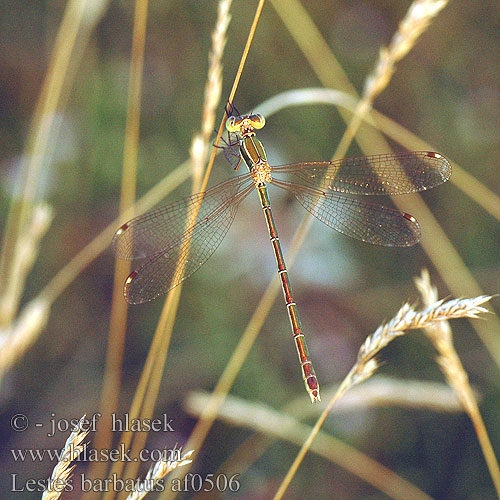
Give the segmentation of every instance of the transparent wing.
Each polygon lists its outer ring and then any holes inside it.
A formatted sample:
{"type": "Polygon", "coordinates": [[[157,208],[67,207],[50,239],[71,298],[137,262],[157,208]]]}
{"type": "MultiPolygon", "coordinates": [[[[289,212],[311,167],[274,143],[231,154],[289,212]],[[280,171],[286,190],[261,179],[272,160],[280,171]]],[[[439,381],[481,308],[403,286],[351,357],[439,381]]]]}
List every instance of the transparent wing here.
{"type": "Polygon", "coordinates": [[[339,232],[362,241],[377,245],[403,247],[415,245],[420,240],[420,228],[416,219],[409,214],[384,206],[368,202],[351,196],[330,191],[325,193],[318,190],[309,189],[290,183],[273,180],[273,184],[292,192],[303,207],[320,221],[339,232]]]}
{"type": "Polygon", "coordinates": [[[125,283],[124,294],[127,301],[134,304],[150,301],[174,287],[199,269],[214,252],[226,234],[233,220],[240,202],[254,188],[250,175],[243,175],[220,184],[202,194],[193,195],[134,219],[120,228],[115,235],[114,241],[117,255],[123,258],[143,258],[143,263],[129,275],[125,283]],[[196,221],[191,227],[186,227],[186,217],[194,214],[201,197],[203,200],[196,221]]]}
{"type": "Polygon", "coordinates": [[[273,173],[288,173],[293,183],[313,188],[357,195],[378,195],[385,194],[390,195],[407,194],[427,190],[447,181],[451,174],[451,166],[448,160],[438,153],[421,151],[378,155],[337,160],[330,162],[310,162],[285,165],[273,167],[273,173]]]}
{"type": "Polygon", "coordinates": [[[152,210],[125,223],[115,233],[112,243],[116,254],[119,258],[127,260],[142,259],[155,255],[172,246],[184,233],[186,229],[186,220],[193,215],[199,206],[197,220],[209,217],[217,209],[228,202],[251,181],[250,176],[246,174],[234,177],[217,185],[202,193],[198,193],[173,202],[157,209],[152,210]]]}

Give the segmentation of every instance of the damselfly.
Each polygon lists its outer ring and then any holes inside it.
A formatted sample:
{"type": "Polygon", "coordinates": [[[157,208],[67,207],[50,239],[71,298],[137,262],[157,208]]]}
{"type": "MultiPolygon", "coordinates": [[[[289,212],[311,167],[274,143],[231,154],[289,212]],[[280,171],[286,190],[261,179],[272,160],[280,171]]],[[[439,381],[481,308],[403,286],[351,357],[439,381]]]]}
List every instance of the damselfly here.
{"type": "Polygon", "coordinates": [[[362,197],[368,195],[393,195],[413,193],[430,189],[448,180],[451,174],[451,165],[445,157],[435,152],[417,152],[386,154],[330,161],[297,163],[272,167],[268,162],[263,145],[256,137],[255,131],[263,127],[266,119],[260,114],[241,115],[227,118],[226,128],[230,136],[229,147],[239,146],[239,161],[246,164],[249,173],[234,177],[203,192],[179,200],[135,218],[121,226],[116,233],[113,240],[118,257],[125,259],[139,259],[143,261],[126,279],[124,290],[125,299],[132,304],[147,302],[175,287],[201,267],[217,248],[230,227],[239,204],[253,189],[257,189],[272,245],[305,385],[313,403],[320,400],[319,384],[308,352],[273,217],[267,187],[269,183],[291,192],[305,209],[326,225],[344,234],[372,244],[401,247],[411,246],[419,242],[420,228],[413,216],[395,209],[364,201],[362,197]],[[283,174],[288,178],[278,179],[283,174]],[[230,141],[236,135],[237,141],[230,141]]]}

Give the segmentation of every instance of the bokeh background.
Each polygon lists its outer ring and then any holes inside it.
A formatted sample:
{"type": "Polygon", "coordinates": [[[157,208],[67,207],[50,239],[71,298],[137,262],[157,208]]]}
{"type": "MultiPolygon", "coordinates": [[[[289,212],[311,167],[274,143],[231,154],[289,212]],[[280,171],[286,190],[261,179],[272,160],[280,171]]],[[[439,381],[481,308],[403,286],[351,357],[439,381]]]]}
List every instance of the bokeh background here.
{"type": "MultiPolygon", "coordinates": [[[[123,153],[134,3],[117,1],[104,4],[102,14],[84,45],[64,111],[58,116],[61,126],[44,164],[37,196],[52,205],[56,217],[41,244],[39,255],[25,286],[23,304],[33,298],[69,260],[117,216],[123,153]]],[[[495,1],[469,2],[451,1],[404,60],[374,106],[454,160],[493,191],[499,192],[500,112],[500,5],[495,1]]],[[[66,434],[51,438],[33,426],[23,434],[11,431],[11,415],[23,412],[32,422],[94,414],[97,409],[102,382],[110,313],[114,260],[110,249],[92,262],[53,304],[48,325],[18,363],[3,376],[0,395],[2,498],[40,499],[40,492],[11,492],[13,472],[21,482],[50,476],[53,461],[13,463],[11,448],[62,448],[66,434]]],[[[352,365],[361,342],[384,320],[391,318],[405,300],[419,300],[412,279],[428,266],[442,297],[450,295],[421,247],[394,249],[372,247],[349,239],[315,221],[290,274],[310,350],[323,388],[341,381],[352,365]]],[[[185,283],[155,414],[167,413],[175,419],[175,434],[152,437],[154,446],[184,444],[196,420],[182,405],[187,394],[194,390],[212,390],[276,268],[256,194],[244,201],[222,246],[203,268],[185,283]]],[[[187,159],[193,133],[199,130],[211,35],[216,17],[216,1],[196,0],[180,2],[150,2],[148,17],[139,150],[138,197],[187,159]]],[[[415,484],[436,499],[495,499],[494,490],[470,421],[463,413],[444,413],[400,407],[360,409],[330,417],[323,429],[349,442],[415,484]]],[[[16,188],[26,138],[66,2],[58,1],[2,1],[0,18],[0,227],[4,227],[16,188]]],[[[310,0],[302,3],[359,92],[373,67],[381,46],[388,44],[411,1],[335,1],[310,0]]],[[[259,110],[259,103],[286,90],[321,86],[317,78],[269,1],[265,8],[234,100],[239,110],[259,110]]],[[[297,397],[307,404],[285,309],[279,296],[230,393],[277,409],[297,397]]],[[[499,292],[499,223],[450,182],[423,197],[486,294],[499,292]]],[[[272,164],[331,158],[345,127],[336,109],[324,104],[288,108],[272,116],[260,135],[272,164]]],[[[499,372],[468,321],[453,322],[456,348],[482,400],[481,409],[494,449],[500,449],[499,372]]],[[[327,460],[309,453],[285,498],[377,499],[386,496],[327,460]]],[[[119,411],[127,411],[146,357],[164,300],[130,308],[119,411]]],[[[391,344],[382,354],[380,374],[396,378],[443,382],[431,344],[417,331],[391,344]]],[[[277,440],[241,477],[242,490],[226,498],[270,499],[297,453],[296,445],[277,440]]],[[[223,92],[216,123],[220,121],[257,3],[234,0],[224,61],[223,92]]],[[[253,431],[216,423],[192,471],[212,474],[253,431]]],[[[287,193],[270,190],[276,219],[285,251],[302,217],[303,210],[287,193]]],[[[210,185],[234,174],[222,154],[217,159],[210,185]]],[[[189,181],[167,197],[172,200],[190,193],[189,181]]],[[[80,498],[78,491],[64,493],[63,498],[80,498]]],[[[79,463],[77,471],[84,473],[87,463],[79,463]]],[[[354,144],[349,153],[360,154],[354,144]]]]}

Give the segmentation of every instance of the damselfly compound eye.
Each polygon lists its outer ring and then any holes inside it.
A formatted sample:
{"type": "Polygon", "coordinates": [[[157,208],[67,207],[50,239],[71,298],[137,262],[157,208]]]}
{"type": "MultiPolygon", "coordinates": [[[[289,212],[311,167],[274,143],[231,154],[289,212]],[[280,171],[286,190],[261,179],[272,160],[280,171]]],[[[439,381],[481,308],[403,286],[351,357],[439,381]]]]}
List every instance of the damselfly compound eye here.
{"type": "Polygon", "coordinates": [[[256,129],[261,129],[264,127],[265,123],[265,118],[263,115],[259,114],[255,114],[248,117],[251,119],[253,127],[256,129]]]}
{"type": "Polygon", "coordinates": [[[238,131],[239,129],[239,122],[237,122],[237,118],[234,116],[232,116],[228,118],[226,122],[226,127],[227,131],[233,133],[238,131]]]}

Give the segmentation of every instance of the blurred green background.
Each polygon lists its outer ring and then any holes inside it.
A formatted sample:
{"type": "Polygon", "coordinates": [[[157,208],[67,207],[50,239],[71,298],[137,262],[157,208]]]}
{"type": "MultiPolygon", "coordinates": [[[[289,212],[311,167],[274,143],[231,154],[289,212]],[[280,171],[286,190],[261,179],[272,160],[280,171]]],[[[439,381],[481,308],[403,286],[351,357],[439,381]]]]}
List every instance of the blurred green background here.
{"type": "MultiPolygon", "coordinates": [[[[117,216],[123,152],[133,11],[132,1],[109,3],[89,39],[61,120],[60,133],[45,164],[39,195],[53,206],[56,216],[41,246],[39,256],[26,284],[23,303],[34,297],[60,268],[117,216]]],[[[451,1],[400,65],[387,90],[376,100],[376,108],[431,143],[495,192],[500,190],[498,159],[500,150],[500,5],[493,1],[475,2],[451,1]]],[[[113,279],[113,256],[110,250],[93,262],[54,304],[48,326],[23,359],[5,376],[1,389],[1,498],[13,498],[11,473],[18,474],[19,481],[49,477],[54,463],[13,463],[11,448],[61,448],[67,435],[50,438],[34,427],[23,433],[14,433],[9,424],[13,413],[27,414],[32,422],[49,420],[51,412],[64,419],[96,412],[102,383],[113,279]]],[[[189,390],[212,390],[276,268],[256,195],[251,195],[242,205],[234,223],[218,251],[199,272],[185,283],[156,411],[175,418],[175,435],[150,436],[152,446],[184,444],[196,420],[181,405],[189,390]]],[[[384,320],[391,318],[405,300],[419,299],[411,279],[431,264],[421,248],[393,249],[373,247],[348,239],[315,222],[290,274],[312,357],[323,388],[341,380],[352,365],[361,342],[384,320]]],[[[180,2],[152,2],[149,7],[142,105],[137,196],[143,194],[187,158],[193,133],[199,130],[211,35],[216,17],[216,2],[196,0],[180,2]]],[[[349,442],[439,499],[487,499],[496,497],[470,421],[462,414],[437,414],[432,411],[391,408],[330,417],[324,429],[349,442]]],[[[23,146],[66,2],[2,0],[0,19],[0,224],[4,226],[15,188],[23,146]]],[[[302,3],[359,92],[374,65],[380,47],[388,44],[411,1],[336,1],[309,0],[302,3]]],[[[321,85],[270,3],[266,4],[235,99],[238,109],[259,111],[259,103],[283,91],[321,85]]],[[[231,392],[240,397],[279,408],[295,397],[305,396],[284,306],[280,296],[231,392]]],[[[497,222],[450,183],[423,195],[441,225],[486,293],[498,293],[500,229],[497,222]]],[[[273,115],[260,135],[272,164],[331,158],[345,127],[335,107],[308,104],[273,115]]],[[[453,322],[456,346],[472,381],[483,396],[481,408],[493,446],[500,450],[499,372],[467,321],[453,322]]],[[[385,499],[385,495],[334,465],[310,453],[297,474],[285,498],[385,499]]],[[[128,410],[164,300],[130,308],[120,410],[128,410]]],[[[381,374],[402,378],[443,381],[433,349],[419,332],[395,341],[382,355],[381,374]]],[[[293,444],[277,442],[241,477],[242,489],[227,498],[270,499],[298,450],[293,444]]],[[[216,123],[220,121],[257,3],[234,0],[224,61],[224,85],[216,123]]],[[[212,473],[251,432],[216,423],[192,472],[212,473]]],[[[286,192],[271,190],[275,216],[285,251],[304,213],[286,192]]],[[[210,185],[234,174],[221,154],[217,159],[210,185]]],[[[190,192],[187,182],[167,198],[169,202],[190,192]]],[[[443,298],[449,293],[431,266],[430,270],[443,298]]],[[[15,498],[36,499],[41,493],[15,492],[15,498]]],[[[80,498],[77,491],[64,493],[63,499],[80,498]]]]}

